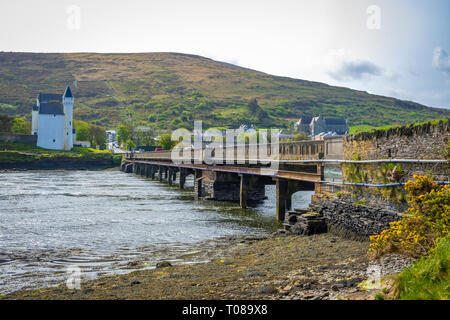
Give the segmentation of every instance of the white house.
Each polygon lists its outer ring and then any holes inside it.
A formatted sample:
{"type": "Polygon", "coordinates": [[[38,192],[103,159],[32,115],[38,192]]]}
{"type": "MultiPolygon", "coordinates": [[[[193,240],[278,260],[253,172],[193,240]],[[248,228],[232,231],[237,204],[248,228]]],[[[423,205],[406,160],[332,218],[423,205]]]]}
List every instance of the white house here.
{"type": "Polygon", "coordinates": [[[32,113],[32,134],[38,136],[37,141],[37,146],[49,149],[58,150],[72,150],[76,137],[76,133],[73,127],[73,111],[74,97],[68,85],[63,95],[55,94],[51,94],[39,93],[37,100],[36,106],[33,106],[32,113]]]}

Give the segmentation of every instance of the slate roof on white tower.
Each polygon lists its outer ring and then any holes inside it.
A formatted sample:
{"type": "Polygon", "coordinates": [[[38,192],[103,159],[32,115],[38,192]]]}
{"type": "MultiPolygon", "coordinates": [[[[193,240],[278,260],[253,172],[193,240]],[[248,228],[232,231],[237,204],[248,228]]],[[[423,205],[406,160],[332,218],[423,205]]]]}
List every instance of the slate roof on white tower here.
{"type": "Polygon", "coordinates": [[[72,116],[73,112],[74,96],[69,86],[67,86],[63,94],[39,93],[37,100],[36,106],[33,106],[32,113],[32,134],[38,135],[37,145],[44,148],[58,150],[71,150],[73,147],[74,138],[76,134],[73,128],[73,120],[72,116]]]}

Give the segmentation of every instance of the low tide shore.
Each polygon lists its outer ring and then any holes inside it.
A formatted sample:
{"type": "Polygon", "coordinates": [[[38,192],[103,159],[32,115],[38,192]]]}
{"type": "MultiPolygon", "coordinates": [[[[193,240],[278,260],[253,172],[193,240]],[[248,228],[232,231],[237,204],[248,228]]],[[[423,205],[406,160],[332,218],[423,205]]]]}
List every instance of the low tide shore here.
{"type": "Polygon", "coordinates": [[[0,299],[150,299],[154,300],[175,299],[324,299],[372,299],[381,288],[369,290],[362,284],[372,277],[374,270],[382,276],[399,272],[411,263],[409,259],[395,255],[389,256],[380,261],[370,262],[367,253],[369,243],[350,240],[329,233],[313,236],[272,236],[260,235],[241,237],[231,237],[227,239],[228,245],[202,254],[208,256],[208,262],[176,265],[172,266],[161,263],[156,268],[82,282],[80,290],[69,290],[64,282],[57,287],[28,291],[20,291],[1,296],[0,299]]]}
{"type": "Polygon", "coordinates": [[[19,163],[21,162],[9,163],[0,163],[0,171],[9,172],[17,171],[40,170],[101,170],[113,168],[115,167],[118,168],[117,164],[113,163],[113,161],[107,160],[84,161],[67,159],[60,160],[39,160],[31,162],[27,162],[19,163]]]}

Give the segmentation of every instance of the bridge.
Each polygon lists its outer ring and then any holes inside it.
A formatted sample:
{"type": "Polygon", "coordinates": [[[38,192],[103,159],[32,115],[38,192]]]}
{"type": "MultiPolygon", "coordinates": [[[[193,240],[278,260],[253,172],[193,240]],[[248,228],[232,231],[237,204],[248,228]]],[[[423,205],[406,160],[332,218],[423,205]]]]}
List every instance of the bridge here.
{"type": "Polygon", "coordinates": [[[239,202],[241,207],[245,208],[250,204],[266,199],[265,190],[265,185],[276,185],[276,215],[278,220],[284,221],[286,212],[292,209],[292,195],[299,191],[314,191],[318,185],[327,181],[332,182],[343,179],[337,160],[342,159],[343,137],[331,137],[324,140],[281,143],[274,145],[269,144],[264,147],[246,144],[234,146],[231,151],[223,147],[194,149],[189,148],[180,150],[178,161],[173,161],[172,151],[132,153],[127,153],[121,166],[121,170],[128,173],[134,173],[154,180],[165,181],[170,185],[178,184],[179,188],[184,188],[186,177],[192,175],[194,179],[195,199],[199,198],[221,201],[232,201],[239,202]],[[257,160],[251,150],[257,150],[257,160]]]}
{"type": "Polygon", "coordinates": [[[315,191],[309,208],[321,214],[326,220],[327,224],[352,235],[365,238],[389,227],[389,223],[399,219],[408,206],[407,195],[404,185],[408,180],[414,180],[414,175],[431,175],[436,182],[442,184],[450,184],[449,163],[446,152],[450,135],[450,121],[441,121],[437,123],[428,123],[417,126],[407,126],[343,137],[328,137],[323,140],[270,144],[265,148],[260,148],[256,157],[251,144],[239,145],[232,148],[210,148],[184,149],[178,160],[172,161],[172,152],[150,152],[125,155],[121,168],[125,172],[133,172],[144,176],[184,187],[186,177],[190,175],[194,177],[195,198],[199,198],[238,202],[244,208],[253,203],[265,199],[265,185],[276,185],[276,215],[279,220],[284,220],[288,211],[287,224],[309,225],[308,214],[292,210],[292,195],[298,191],[315,191]]]}

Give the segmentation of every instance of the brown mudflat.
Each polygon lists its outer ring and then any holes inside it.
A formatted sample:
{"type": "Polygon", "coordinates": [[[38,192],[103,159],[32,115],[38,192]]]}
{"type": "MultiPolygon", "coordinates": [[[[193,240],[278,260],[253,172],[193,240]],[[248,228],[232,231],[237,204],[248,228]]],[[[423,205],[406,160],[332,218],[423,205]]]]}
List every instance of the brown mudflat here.
{"type": "Polygon", "coordinates": [[[261,239],[257,237],[246,237],[231,243],[229,247],[218,252],[210,262],[169,266],[146,270],[83,282],[80,290],[69,290],[64,283],[57,287],[28,291],[21,291],[0,297],[0,299],[338,299],[350,295],[358,294],[357,283],[367,279],[366,271],[369,262],[367,255],[368,244],[364,242],[352,241],[329,234],[310,236],[290,236],[276,237],[272,236],[261,239]]]}

